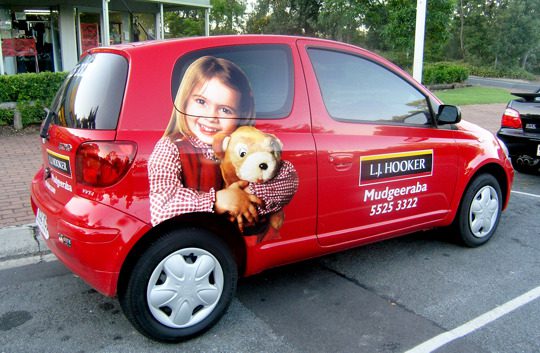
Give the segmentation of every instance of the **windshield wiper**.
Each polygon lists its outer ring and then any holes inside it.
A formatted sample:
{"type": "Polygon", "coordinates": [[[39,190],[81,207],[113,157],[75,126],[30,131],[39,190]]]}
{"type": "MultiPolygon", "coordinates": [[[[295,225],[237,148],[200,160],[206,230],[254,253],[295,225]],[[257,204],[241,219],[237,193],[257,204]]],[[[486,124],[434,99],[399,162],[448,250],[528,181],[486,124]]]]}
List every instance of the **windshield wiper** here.
{"type": "Polygon", "coordinates": [[[44,139],[48,139],[49,137],[49,132],[48,134],[50,124],[52,120],[56,115],[56,113],[47,108],[44,108],[46,115],[45,119],[42,123],[40,131],[40,136],[44,139]]]}

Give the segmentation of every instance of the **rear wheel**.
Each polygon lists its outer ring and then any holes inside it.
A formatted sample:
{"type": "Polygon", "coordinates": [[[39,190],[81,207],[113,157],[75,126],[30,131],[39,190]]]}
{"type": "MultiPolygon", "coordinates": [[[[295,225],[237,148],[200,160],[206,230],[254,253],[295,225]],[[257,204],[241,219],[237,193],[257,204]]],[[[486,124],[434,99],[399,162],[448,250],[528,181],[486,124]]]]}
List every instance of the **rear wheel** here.
{"type": "Polygon", "coordinates": [[[499,183],[491,174],[481,174],[474,179],[464,194],[458,214],[454,225],[460,237],[461,242],[470,247],[476,247],[485,243],[492,237],[496,230],[499,222],[502,209],[502,196],[499,183]]]}
{"type": "Polygon", "coordinates": [[[177,342],[202,333],[214,325],[224,313],[229,305],[236,289],[237,277],[237,269],[229,248],[220,238],[209,232],[197,229],[174,230],[160,238],[145,251],[135,265],[130,275],[126,288],[119,296],[120,303],[126,316],[141,333],[152,339],[168,342],[177,342]]]}

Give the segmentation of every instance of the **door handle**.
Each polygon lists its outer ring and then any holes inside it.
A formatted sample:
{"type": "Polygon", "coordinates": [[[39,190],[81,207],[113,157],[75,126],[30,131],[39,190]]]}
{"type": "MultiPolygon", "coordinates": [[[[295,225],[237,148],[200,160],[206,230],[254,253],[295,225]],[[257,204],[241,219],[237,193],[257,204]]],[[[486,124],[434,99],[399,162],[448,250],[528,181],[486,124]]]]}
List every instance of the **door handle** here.
{"type": "Polygon", "coordinates": [[[351,153],[338,152],[336,153],[329,153],[329,157],[328,158],[330,163],[332,163],[337,171],[345,171],[349,170],[352,166],[353,160],[353,154],[351,153]]]}

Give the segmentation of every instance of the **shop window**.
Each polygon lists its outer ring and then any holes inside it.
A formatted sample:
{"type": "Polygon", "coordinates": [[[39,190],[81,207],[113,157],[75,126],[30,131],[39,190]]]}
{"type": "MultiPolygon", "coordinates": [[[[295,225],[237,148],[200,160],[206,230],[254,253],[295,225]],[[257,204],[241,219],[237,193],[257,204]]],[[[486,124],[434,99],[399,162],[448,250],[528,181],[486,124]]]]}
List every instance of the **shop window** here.
{"type": "Polygon", "coordinates": [[[58,35],[53,25],[57,16],[57,13],[48,9],[34,9],[14,12],[3,10],[0,17],[2,36],[2,53],[4,57],[4,67],[7,74],[23,73],[28,72],[55,71],[54,59],[55,53],[58,49],[54,37],[58,35]]]}

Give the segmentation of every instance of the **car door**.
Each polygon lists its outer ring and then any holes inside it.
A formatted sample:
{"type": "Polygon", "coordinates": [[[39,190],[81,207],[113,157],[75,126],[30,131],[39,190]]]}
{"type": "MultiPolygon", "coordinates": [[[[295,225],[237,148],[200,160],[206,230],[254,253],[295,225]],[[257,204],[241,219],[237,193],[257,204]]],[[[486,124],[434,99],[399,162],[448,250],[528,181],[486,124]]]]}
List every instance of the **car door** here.
{"type": "Polygon", "coordinates": [[[453,127],[435,127],[432,106],[436,101],[404,75],[394,66],[368,52],[335,43],[302,40],[299,44],[309,91],[314,138],[317,150],[318,194],[318,211],[317,230],[319,241],[324,246],[353,242],[368,242],[405,233],[435,225],[448,215],[457,177],[457,156],[453,127]]]}
{"type": "MultiPolygon", "coordinates": [[[[302,254],[317,245],[316,232],[316,158],[314,142],[311,132],[309,109],[301,62],[296,47],[294,39],[266,37],[245,38],[240,42],[234,37],[216,39],[209,38],[200,48],[192,46],[189,51],[179,57],[173,69],[171,93],[171,99],[175,96],[184,73],[193,62],[202,57],[209,56],[226,60],[235,64],[244,72],[249,82],[253,93],[255,113],[254,127],[262,132],[274,135],[279,141],[282,164],[288,163],[287,171],[292,166],[296,172],[298,187],[291,200],[283,207],[281,216],[282,225],[263,228],[261,235],[258,228],[244,232],[244,237],[251,248],[258,248],[256,257],[248,257],[248,268],[266,267],[281,263],[293,261],[306,256],[302,254]],[[281,246],[300,241],[312,244],[310,248],[298,246],[296,251],[281,251],[281,246]]],[[[280,184],[276,184],[268,198],[272,202],[283,189],[288,189],[294,178],[289,177],[280,184]]]]}

